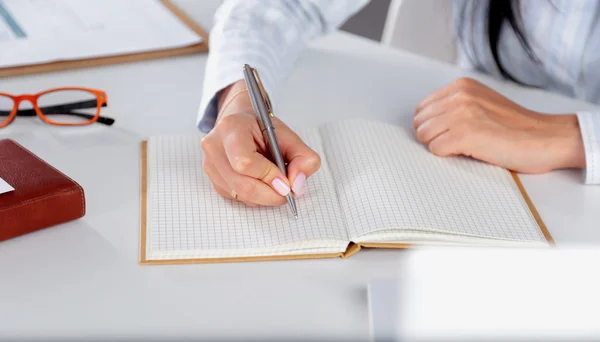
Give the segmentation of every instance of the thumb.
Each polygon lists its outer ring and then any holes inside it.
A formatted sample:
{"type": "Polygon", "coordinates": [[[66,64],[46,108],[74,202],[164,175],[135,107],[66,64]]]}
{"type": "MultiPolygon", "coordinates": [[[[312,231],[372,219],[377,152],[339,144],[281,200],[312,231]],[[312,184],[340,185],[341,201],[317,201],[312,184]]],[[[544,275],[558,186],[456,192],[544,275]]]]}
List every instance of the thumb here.
{"type": "Polygon", "coordinates": [[[320,156],[303,142],[300,137],[286,126],[282,125],[276,128],[280,146],[284,159],[288,162],[287,171],[287,177],[292,185],[291,188],[295,195],[299,197],[303,195],[305,191],[305,187],[306,179],[315,173],[320,167],[321,163],[320,156]]]}

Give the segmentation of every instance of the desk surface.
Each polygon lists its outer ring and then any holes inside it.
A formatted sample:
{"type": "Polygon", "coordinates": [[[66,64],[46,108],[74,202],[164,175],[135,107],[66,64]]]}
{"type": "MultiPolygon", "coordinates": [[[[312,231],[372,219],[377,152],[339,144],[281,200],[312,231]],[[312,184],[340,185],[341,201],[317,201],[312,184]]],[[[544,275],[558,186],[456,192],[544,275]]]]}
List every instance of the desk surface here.
{"type": "MultiPolygon", "coordinates": [[[[107,90],[110,105],[105,113],[117,119],[115,126],[67,128],[49,126],[36,119],[18,118],[10,127],[0,130],[0,138],[13,138],[82,184],[86,192],[88,213],[83,219],[8,241],[0,243],[0,338],[119,337],[142,337],[147,340],[171,337],[272,338],[286,336],[357,339],[369,339],[367,285],[372,278],[395,277],[406,258],[406,251],[363,251],[349,259],[142,267],[138,265],[139,225],[139,143],[149,135],[166,134],[198,134],[195,126],[206,56],[202,55],[76,71],[1,80],[0,89],[14,93],[27,93],[64,85],[87,86],[107,90]]],[[[466,73],[452,67],[398,51],[346,34],[336,33],[314,44],[301,58],[276,104],[278,114],[293,127],[313,125],[348,117],[367,117],[397,123],[410,117],[417,102],[428,93],[466,73]],[[348,73],[352,68],[356,72],[351,78],[348,73]]],[[[578,171],[559,171],[543,175],[522,177],[525,186],[558,245],[600,243],[600,187],[582,185],[582,174],[578,171]]],[[[476,76],[517,101],[537,109],[556,112],[595,108],[590,105],[537,91],[525,91],[476,76]]]]}

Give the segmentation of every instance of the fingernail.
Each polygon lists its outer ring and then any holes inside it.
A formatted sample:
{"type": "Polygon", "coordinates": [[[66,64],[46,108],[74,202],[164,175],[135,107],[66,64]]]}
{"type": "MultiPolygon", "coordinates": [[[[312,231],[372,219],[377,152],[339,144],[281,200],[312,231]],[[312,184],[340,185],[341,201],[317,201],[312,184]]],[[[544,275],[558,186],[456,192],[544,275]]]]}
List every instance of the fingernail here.
{"type": "Polygon", "coordinates": [[[305,190],[306,175],[303,173],[299,173],[301,174],[298,174],[292,186],[292,189],[296,196],[299,197],[303,195],[305,190]]]}
{"type": "Polygon", "coordinates": [[[272,185],[275,190],[282,196],[286,196],[289,194],[290,190],[289,186],[279,178],[275,178],[272,182],[272,185]]]}

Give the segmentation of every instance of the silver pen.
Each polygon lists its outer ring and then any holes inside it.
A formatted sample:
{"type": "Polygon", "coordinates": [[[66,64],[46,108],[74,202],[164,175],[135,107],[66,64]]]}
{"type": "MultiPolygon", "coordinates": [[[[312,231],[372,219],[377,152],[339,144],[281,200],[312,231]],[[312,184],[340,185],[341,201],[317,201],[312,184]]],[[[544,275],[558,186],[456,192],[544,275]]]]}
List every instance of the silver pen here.
{"type": "MultiPolygon", "coordinates": [[[[245,82],[249,93],[253,108],[259,119],[259,124],[263,134],[265,141],[268,145],[274,162],[287,178],[286,164],[283,159],[276,136],[274,126],[271,119],[273,116],[272,108],[270,100],[263,86],[259,76],[256,70],[247,64],[243,67],[245,82]]],[[[297,209],[294,197],[291,192],[286,197],[291,210],[295,219],[298,219],[297,209]]]]}

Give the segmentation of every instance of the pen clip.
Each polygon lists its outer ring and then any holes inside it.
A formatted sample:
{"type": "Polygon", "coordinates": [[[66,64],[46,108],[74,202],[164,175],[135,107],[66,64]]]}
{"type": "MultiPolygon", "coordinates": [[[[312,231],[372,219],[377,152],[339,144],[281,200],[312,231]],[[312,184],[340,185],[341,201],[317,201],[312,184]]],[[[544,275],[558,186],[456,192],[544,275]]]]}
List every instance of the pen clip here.
{"type": "Polygon", "coordinates": [[[259,90],[266,106],[269,114],[269,116],[274,117],[274,116],[270,99],[264,87],[260,77],[257,71],[254,67],[251,67],[252,70],[254,75],[258,82],[259,90]]]}

